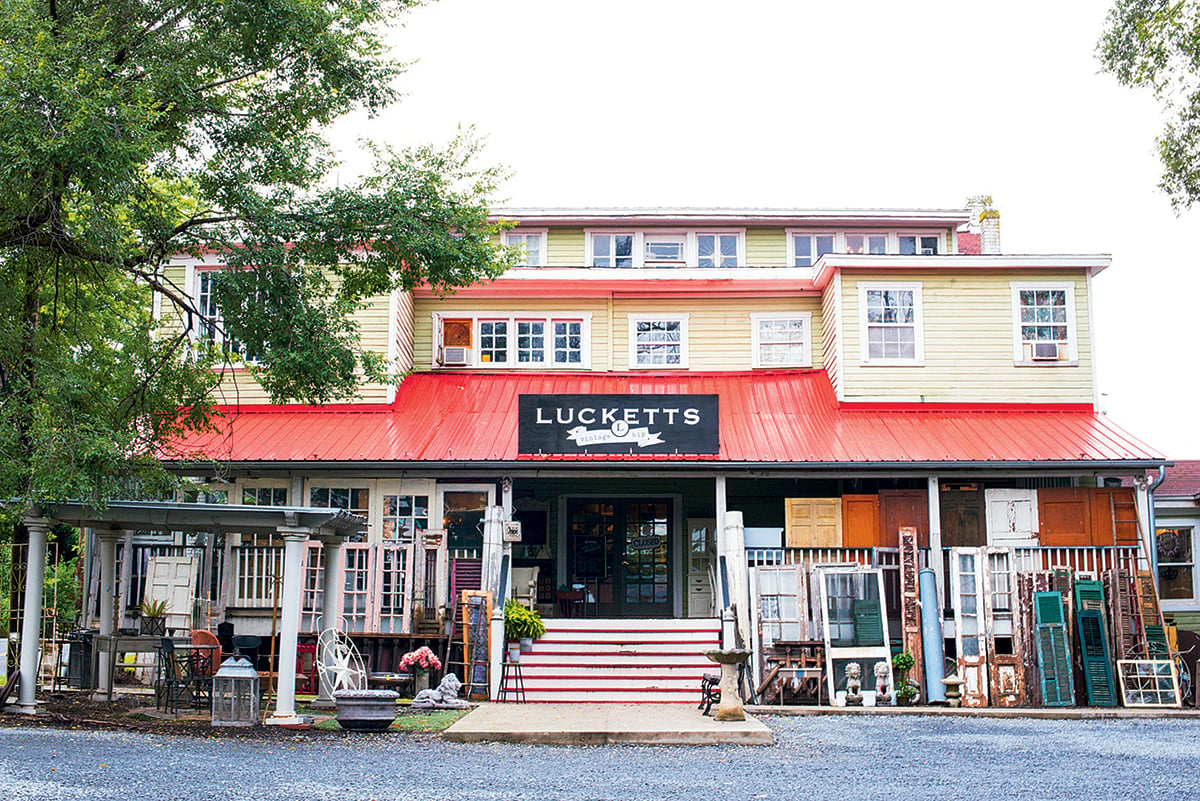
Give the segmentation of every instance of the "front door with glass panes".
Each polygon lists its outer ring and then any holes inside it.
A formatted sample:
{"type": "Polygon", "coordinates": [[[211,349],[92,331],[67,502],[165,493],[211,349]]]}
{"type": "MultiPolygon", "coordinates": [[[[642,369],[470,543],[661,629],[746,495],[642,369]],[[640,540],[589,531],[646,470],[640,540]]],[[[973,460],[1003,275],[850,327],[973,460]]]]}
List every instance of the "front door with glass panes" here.
{"type": "Polygon", "coordinates": [[[667,499],[628,499],[618,500],[570,499],[567,512],[568,567],[573,583],[585,584],[588,594],[595,597],[595,611],[599,616],[622,617],[669,617],[673,615],[671,539],[674,524],[672,502],[667,499]]]}

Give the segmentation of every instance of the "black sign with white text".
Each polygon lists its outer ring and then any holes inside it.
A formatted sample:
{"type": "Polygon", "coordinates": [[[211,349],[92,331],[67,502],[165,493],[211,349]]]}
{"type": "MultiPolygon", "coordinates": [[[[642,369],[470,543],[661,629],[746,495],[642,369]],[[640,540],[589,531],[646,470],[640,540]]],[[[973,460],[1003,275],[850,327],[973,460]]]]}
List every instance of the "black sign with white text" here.
{"type": "Polygon", "coordinates": [[[519,395],[519,452],[525,454],[647,453],[719,454],[718,395],[519,395]]]}

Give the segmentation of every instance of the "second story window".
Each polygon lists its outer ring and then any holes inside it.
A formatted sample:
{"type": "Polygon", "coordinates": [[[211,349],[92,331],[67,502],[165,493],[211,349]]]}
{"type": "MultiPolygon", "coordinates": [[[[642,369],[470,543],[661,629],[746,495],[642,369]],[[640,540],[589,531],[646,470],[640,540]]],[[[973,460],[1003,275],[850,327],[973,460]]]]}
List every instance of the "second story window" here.
{"type": "Polygon", "coordinates": [[[920,365],[924,359],[922,335],[921,302],[921,288],[919,284],[864,284],[859,284],[859,294],[863,363],[871,364],[920,365]]]}
{"type": "Polygon", "coordinates": [[[835,242],[835,235],[831,233],[794,233],[789,237],[790,251],[789,265],[797,267],[810,267],[823,255],[834,252],[835,242]]]}
{"type": "Polygon", "coordinates": [[[481,362],[488,363],[496,362],[503,363],[508,362],[508,337],[509,325],[507,320],[481,320],[479,324],[479,334],[480,345],[479,352],[481,362]]]}
{"type": "Polygon", "coordinates": [[[739,235],[735,233],[696,233],[697,267],[739,267],[739,235]]]}
{"type": "Polygon", "coordinates": [[[554,320],[553,360],[556,365],[581,365],[583,360],[583,325],[581,320],[554,320]]]}
{"type": "Polygon", "coordinates": [[[200,318],[199,327],[199,337],[222,347],[226,352],[245,355],[242,343],[226,336],[221,313],[216,301],[215,288],[222,271],[218,269],[196,271],[196,308],[200,318]]]}
{"type": "Polygon", "coordinates": [[[433,322],[436,341],[432,366],[444,368],[480,367],[517,368],[554,367],[563,368],[587,368],[590,361],[587,341],[591,315],[585,313],[511,314],[455,312],[453,317],[434,316],[433,322]]]}
{"type": "Polygon", "coordinates": [[[687,367],[687,350],[686,343],[687,317],[631,317],[631,355],[630,364],[634,367],[687,367]]]}
{"type": "Polygon", "coordinates": [[[902,234],[898,236],[899,251],[900,255],[937,255],[940,251],[940,235],[912,235],[902,234]]]}
{"type": "Polygon", "coordinates": [[[593,233],[591,237],[592,254],[591,267],[630,268],[634,266],[633,253],[634,234],[630,233],[593,233]]]}
{"type": "Polygon", "coordinates": [[[505,233],[505,244],[519,248],[525,254],[520,266],[538,267],[544,265],[545,237],[545,232],[526,232],[510,231],[505,233]]]}
{"type": "Polygon", "coordinates": [[[1014,359],[1018,364],[1045,365],[1068,362],[1074,364],[1076,350],[1074,318],[1074,284],[1070,282],[1052,283],[1042,282],[1014,283],[1012,287],[1014,314],[1014,359]]]}
{"type": "Polygon", "coordinates": [[[545,362],[545,320],[518,320],[516,324],[517,328],[517,341],[516,354],[518,363],[539,364],[545,362]]]}
{"type": "Polygon", "coordinates": [[[757,314],[750,316],[753,329],[753,367],[806,367],[811,365],[811,343],[810,338],[811,312],[790,314],[757,314]]]}

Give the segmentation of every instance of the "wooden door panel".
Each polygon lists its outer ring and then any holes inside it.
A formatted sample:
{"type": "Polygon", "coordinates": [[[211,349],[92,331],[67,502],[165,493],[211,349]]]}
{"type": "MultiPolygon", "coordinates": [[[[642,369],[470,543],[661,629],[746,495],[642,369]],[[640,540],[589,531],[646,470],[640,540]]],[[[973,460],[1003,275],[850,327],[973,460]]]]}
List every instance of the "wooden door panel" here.
{"type": "Polygon", "coordinates": [[[943,485],[939,491],[939,502],[943,547],[984,547],[987,543],[983,495],[977,484],[959,484],[955,485],[943,485]]]}
{"type": "Polygon", "coordinates": [[[1138,526],[1136,522],[1136,511],[1133,488],[1126,487],[1091,488],[1091,544],[1095,546],[1130,545],[1138,545],[1138,526]]]}
{"type": "Polygon", "coordinates": [[[881,547],[899,548],[899,528],[904,527],[913,527],[917,529],[919,547],[926,548],[929,544],[929,509],[928,492],[924,490],[880,490],[879,497],[882,528],[880,539],[881,547]]]}
{"type": "Polygon", "coordinates": [[[984,493],[985,501],[987,540],[990,545],[1009,547],[1036,547],[1038,543],[1037,532],[1037,494],[1036,490],[1014,489],[987,489],[984,493]]]}
{"type": "Polygon", "coordinates": [[[843,547],[852,548],[871,548],[881,545],[879,526],[879,497],[873,495],[843,495],[842,500],[842,517],[843,547]]]}
{"type": "Polygon", "coordinates": [[[1038,490],[1039,541],[1044,547],[1082,547],[1092,545],[1091,520],[1092,499],[1088,488],[1058,487],[1038,490]]]}
{"type": "Polygon", "coordinates": [[[840,498],[785,498],[786,518],[786,547],[813,548],[835,548],[842,547],[842,507],[840,498]]]}

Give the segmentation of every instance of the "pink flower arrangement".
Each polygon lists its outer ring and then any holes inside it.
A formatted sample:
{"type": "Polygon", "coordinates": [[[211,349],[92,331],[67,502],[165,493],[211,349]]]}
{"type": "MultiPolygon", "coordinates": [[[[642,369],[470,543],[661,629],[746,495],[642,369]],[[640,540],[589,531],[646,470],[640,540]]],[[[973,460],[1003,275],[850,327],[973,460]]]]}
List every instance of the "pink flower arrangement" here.
{"type": "Polygon", "coordinates": [[[399,668],[406,671],[415,667],[420,670],[440,670],[442,666],[440,661],[430,648],[423,646],[416,650],[405,654],[401,659],[399,664],[399,668]]]}

